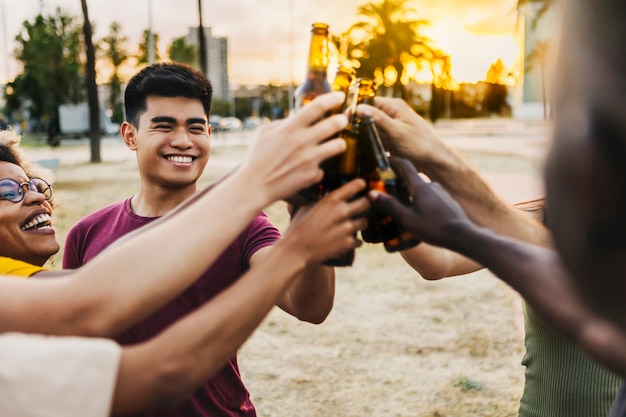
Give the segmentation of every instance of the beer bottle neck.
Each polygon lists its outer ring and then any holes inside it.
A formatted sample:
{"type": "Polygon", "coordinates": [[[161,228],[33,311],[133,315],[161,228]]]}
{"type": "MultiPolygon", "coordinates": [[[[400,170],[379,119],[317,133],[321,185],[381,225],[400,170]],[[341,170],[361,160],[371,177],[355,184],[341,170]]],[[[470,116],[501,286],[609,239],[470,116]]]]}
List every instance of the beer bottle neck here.
{"type": "Polygon", "coordinates": [[[328,34],[327,32],[320,31],[321,33],[314,31],[311,39],[308,64],[308,73],[317,73],[323,75],[326,79],[327,70],[329,63],[328,34]]]}
{"type": "Polygon", "coordinates": [[[359,140],[363,142],[363,146],[366,146],[371,154],[370,164],[374,165],[376,170],[381,172],[386,171],[392,171],[390,161],[386,154],[372,117],[364,117],[355,122],[358,124],[359,140]]]}

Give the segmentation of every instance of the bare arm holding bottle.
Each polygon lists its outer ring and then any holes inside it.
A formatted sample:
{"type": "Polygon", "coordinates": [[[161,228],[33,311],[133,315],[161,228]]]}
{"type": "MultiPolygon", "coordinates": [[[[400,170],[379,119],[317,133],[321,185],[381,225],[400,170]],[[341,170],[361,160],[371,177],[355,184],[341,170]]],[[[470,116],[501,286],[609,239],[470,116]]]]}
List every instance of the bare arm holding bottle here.
{"type": "Polygon", "coordinates": [[[323,174],[318,165],[321,161],[342,151],[345,145],[341,140],[324,141],[347,123],[344,115],[321,119],[322,115],[342,101],[344,96],[338,93],[320,97],[292,118],[269,124],[260,128],[241,167],[208,191],[199,192],[179,209],[113,245],[91,262],[76,270],[41,272],[65,276],[46,280],[0,279],[0,330],[5,331],[100,336],[114,335],[146,316],[176,296],[195,280],[261,209],[271,202],[289,195],[304,186],[319,181],[323,174]],[[222,219],[218,222],[203,222],[204,218],[222,219]],[[181,240],[181,230],[186,232],[181,240]],[[177,242],[171,246],[165,242],[177,242]]]}
{"type": "Polygon", "coordinates": [[[295,280],[300,279],[308,264],[318,264],[329,257],[355,247],[358,243],[352,235],[365,226],[365,220],[354,216],[370,206],[366,198],[352,200],[353,196],[364,189],[365,183],[361,180],[355,180],[326,196],[306,213],[291,224],[285,234],[264,257],[259,259],[242,278],[194,312],[147,342],[125,348],[117,382],[113,406],[114,414],[126,414],[143,410],[161,408],[183,399],[201,383],[220,369],[259,324],[295,280]]]}
{"type": "MultiPolygon", "coordinates": [[[[392,156],[405,158],[433,181],[440,183],[459,203],[473,221],[482,226],[490,228],[499,233],[544,246],[551,246],[550,236],[541,224],[523,213],[500,198],[481,177],[468,161],[442,141],[429,123],[412,110],[407,103],[400,99],[376,97],[373,105],[359,105],[357,113],[373,117],[386,148],[392,156]]],[[[481,269],[481,265],[477,262],[452,251],[426,244],[422,244],[401,253],[404,259],[426,279],[438,279],[449,276],[461,275],[481,269]]]]}

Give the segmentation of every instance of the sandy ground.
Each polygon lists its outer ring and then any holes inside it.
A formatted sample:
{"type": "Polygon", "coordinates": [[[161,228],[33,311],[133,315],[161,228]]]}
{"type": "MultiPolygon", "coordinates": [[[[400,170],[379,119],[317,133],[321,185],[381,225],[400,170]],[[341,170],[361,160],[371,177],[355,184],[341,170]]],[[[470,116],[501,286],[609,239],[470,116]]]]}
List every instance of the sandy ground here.
{"type": "MultiPolygon", "coordinates": [[[[345,417],[368,416],[386,417],[417,416],[515,416],[523,384],[523,330],[520,299],[517,294],[486,271],[435,282],[427,282],[405,264],[397,254],[387,254],[381,246],[367,246],[358,250],[353,268],[338,268],[335,307],[326,321],[318,326],[299,322],[278,309],[274,310],[242,348],[240,354],[241,371],[261,417],[345,417]]],[[[541,172],[550,130],[546,124],[491,120],[438,123],[436,128],[447,142],[464,154],[507,201],[517,202],[542,196],[541,172]]],[[[132,194],[137,189],[138,179],[133,154],[125,149],[117,138],[103,141],[102,164],[88,164],[88,146],[84,141],[64,142],[60,148],[31,148],[27,153],[34,159],[58,158],[55,193],[61,203],[56,218],[60,242],[73,222],[97,208],[132,194]]],[[[238,162],[252,133],[215,136],[211,160],[202,180],[203,184],[220,176],[238,162]]],[[[286,226],[284,203],[276,203],[266,210],[282,229],[286,226]]]]}

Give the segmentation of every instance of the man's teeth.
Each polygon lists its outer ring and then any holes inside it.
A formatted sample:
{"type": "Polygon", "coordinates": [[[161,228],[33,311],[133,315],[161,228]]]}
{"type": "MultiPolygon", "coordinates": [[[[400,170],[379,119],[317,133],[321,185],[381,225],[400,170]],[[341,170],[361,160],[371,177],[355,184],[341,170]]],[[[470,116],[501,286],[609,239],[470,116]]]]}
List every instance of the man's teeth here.
{"type": "Polygon", "coordinates": [[[191,163],[193,159],[192,158],[191,156],[168,156],[168,160],[173,162],[180,163],[191,163]]]}
{"type": "Polygon", "coordinates": [[[21,230],[28,230],[41,225],[45,225],[45,227],[51,227],[49,224],[51,218],[49,214],[41,214],[26,224],[22,226],[21,230]]]}

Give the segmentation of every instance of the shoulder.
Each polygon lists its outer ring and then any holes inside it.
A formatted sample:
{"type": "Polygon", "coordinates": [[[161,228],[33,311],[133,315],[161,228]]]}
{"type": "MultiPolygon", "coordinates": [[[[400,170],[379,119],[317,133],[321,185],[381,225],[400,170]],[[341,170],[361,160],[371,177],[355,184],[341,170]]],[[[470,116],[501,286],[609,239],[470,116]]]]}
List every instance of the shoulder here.
{"type": "Polygon", "coordinates": [[[82,224],[95,222],[101,219],[110,217],[118,215],[126,211],[126,207],[130,207],[130,198],[122,200],[99,209],[87,215],[80,220],[77,224],[82,224]]]}
{"type": "Polygon", "coordinates": [[[71,227],[68,233],[68,236],[72,237],[78,234],[83,234],[92,229],[97,228],[101,225],[110,225],[110,222],[114,219],[124,216],[127,211],[130,211],[130,198],[117,202],[99,209],[84,217],[71,227]]]}
{"type": "Polygon", "coordinates": [[[277,226],[272,222],[268,215],[264,212],[260,212],[252,221],[248,227],[248,229],[260,228],[267,227],[273,228],[278,230],[277,226]]]}

